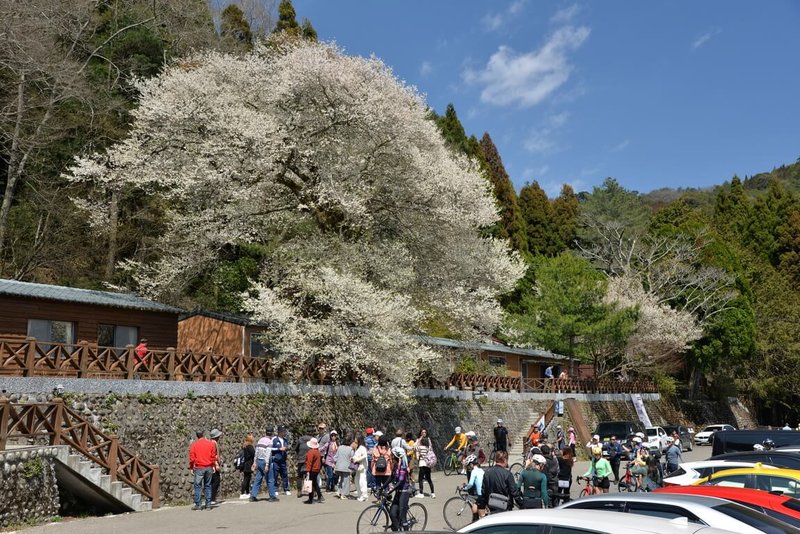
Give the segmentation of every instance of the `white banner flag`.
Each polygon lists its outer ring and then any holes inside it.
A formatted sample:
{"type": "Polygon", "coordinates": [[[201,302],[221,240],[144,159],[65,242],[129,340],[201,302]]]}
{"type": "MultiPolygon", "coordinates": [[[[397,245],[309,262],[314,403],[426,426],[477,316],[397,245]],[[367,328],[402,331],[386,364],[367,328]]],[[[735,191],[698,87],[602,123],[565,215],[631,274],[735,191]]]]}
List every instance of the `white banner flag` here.
{"type": "Polygon", "coordinates": [[[638,416],[641,422],[647,427],[652,426],[650,419],[646,411],[643,400],[640,394],[631,394],[631,399],[633,403],[638,416]]]}

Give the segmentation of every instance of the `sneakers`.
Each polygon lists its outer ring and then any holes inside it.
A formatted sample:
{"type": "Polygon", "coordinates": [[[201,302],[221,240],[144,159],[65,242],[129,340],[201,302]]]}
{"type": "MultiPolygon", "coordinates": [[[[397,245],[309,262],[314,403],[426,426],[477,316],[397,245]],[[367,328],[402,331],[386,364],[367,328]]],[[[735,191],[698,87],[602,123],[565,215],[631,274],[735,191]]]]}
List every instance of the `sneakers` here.
{"type": "Polygon", "coordinates": [[[250,494],[248,493],[243,493],[242,495],[241,493],[239,499],[242,500],[248,499],[250,496],[250,494]]]}
{"type": "Polygon", "coordinates": [[[292,495],[290,491],[288,490],[286,490],[285,493],[286,496],[290,496],[292,495]]]}
{"type": "Polygon", "coordinates": [[[256,502],[259,500],[255,497],[249,496],[249,502],[256,502]]]}
{"type": "Polygon", "coordinates": [[[203,507],[198,505],[194,505],[191,510],[194,511],[200,511],[204,508],[203,507]]]}
{"type": "Polygon", "coordinates": [[[436,498],[435,493],[431,493],[430,496],[430,498],[434,499],[436,498]]]}
{"type": "Polygon", "coordinates": [[[414,496],[417,498],[423,498],[426,496],[422,493],[418,493],[414,496]]]}
{"type": "Polygon", "coordinates": [[[212,500],[209,505],[210,506],[216,506],[218,505],[217,501],[212,500]]]}
{"type": "Polygon", "coordinates": [[[358,497],[356,501],[363,502],[367,501],[367,498],[363,496],[362,497],[358,497]]]}
{"type": "Polygon", "coordinates": [[[275,496],[271,496],[270,498],[269,496],[268,502],[279,502],[279,499],[275,496]]]}

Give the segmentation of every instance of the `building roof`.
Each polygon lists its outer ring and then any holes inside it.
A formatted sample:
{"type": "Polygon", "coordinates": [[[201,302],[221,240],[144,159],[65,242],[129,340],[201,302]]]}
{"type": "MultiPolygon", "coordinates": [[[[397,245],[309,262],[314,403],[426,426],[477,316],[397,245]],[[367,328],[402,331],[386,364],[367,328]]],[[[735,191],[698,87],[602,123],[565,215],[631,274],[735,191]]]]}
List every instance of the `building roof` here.
{"type": "Polygon", "coordinates": [[[131,293],[119,293],[34,283],[0,279],[0,295],[6,295],[93,305],[177,314],[181,313],[183,310],[140,297],[131,293]]]}
{"type": "Polygon", "coordinates": [[[243,326],[266,326],[265,324],[254,320],[247,316],[237,314],[216,312],[200,309],[196,309],[190,312],[185,313],[179,317],[179,321],[182,321],[198,315],[215,319],[243,326]]]}
{"type": "Polygon", "coordinates": [[[514,347],[494,342],[487,343],[473,342],[468,342],[444,338],[425,336],[420,336],[421,340],[426,343],[432,345],[471,350],[484,351],[513,354],[530,357],[557,360],[570,360],[570,357],[541,350],[514,347]]]}

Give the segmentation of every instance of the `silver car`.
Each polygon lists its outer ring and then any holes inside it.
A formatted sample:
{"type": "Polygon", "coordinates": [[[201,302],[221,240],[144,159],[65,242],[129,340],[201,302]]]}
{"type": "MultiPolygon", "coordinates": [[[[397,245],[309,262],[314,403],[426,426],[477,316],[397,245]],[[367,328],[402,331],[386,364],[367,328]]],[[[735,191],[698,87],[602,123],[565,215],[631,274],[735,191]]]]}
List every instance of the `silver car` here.
{"type": "Polygon", "coordinates": [[[724,499],[703,496],[660,493],[622,493],[618,494],[603,494],[586,497],[563,504],[558,508],[574,510],[592,510],[618,512],[670,519],[679,518],[686,518],[690,524],[699,524],[732,531],[742,534],[781,533],[800,534],[800,530],[752,509],[724,499]]]}

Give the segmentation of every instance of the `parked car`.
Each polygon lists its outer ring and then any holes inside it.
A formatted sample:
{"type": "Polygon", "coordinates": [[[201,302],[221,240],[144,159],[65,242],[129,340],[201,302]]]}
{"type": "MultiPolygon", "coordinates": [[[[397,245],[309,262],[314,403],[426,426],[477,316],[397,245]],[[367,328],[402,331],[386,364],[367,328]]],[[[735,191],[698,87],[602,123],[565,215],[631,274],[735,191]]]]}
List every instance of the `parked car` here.
{"type": "Polygon", "coordinates": [[[770,468],[777,469],[774,466],[752,462],[729,461],[723,460],[704,460],[706,461],[687,462],[679,464],[679,468],[663,478],[664,486],[686,486],[694,484],[696,481],[722,471],[732,469],[761,466],[765,468],[770,468]]]}
{"type": "Polygon", "coordinates": [[[653,427],[647,427],[645,431],[646,437],[646,444],[651,453],[654,452],[663,453],[667,446],[667,438],[669,437],[665,429],[659,426],[655,426],[653,427]]]}
{"type": "MultiPolygon", "coordinates": [[[[584,510],[540,509],[538,510],[518,510],[490,515],[459,530],[460,533],[497,534],[521,533],[528,534],[555,534],[559,533],[580,534],[648,534],[732,534],[732,531],[715,528],[702,524],[688,522],[684,517],[672,520],[652,517],[635,516],[631,514],[612,514],[604,511],[584,510]]],[[[777,533],[795,534],[795,529],[788,530],[780,528],[773,530],[777,533]]]]}
{"type": "Polygon", "coordinates": [[[694,440],[697,445],[707,445],[712,443],[713,439],[713,434],[719,431],[735,430],[734,426],[727,424],[716,424],[712,425],[708,425],[700,432],[694,435],[694,440]]]}
{"type": "Polygon", "coordinates": [[[743,506],[720,498],[666,493],[627,493],[621,493],[596,495],[571,501],[560,506],[559,509],[582,510],[593,510],[634,514],[638,516],[654,516],[669,519],[686,518],[690,524],[701,524],[745,534],[763,534],[763,532],[780,532],[796,530],[771,517],[743,506]],[[776,531],[772,528],[776,526],[785,528],[776,531]]]}
{"type": "Polygon", "coordinates": [[[774,449],[778,452],[800,453],[800,446],[794,445],[789,445],[785,446],[781,446],[774,449]]]}
{"type": "Polygon", "coordinates": [[[796,447],[800,446],[800,432],[763,429],[765,430],[729,430],[718,432],[714,434],[712,455],[742,451],[752,451],[755,444],[762,444],[769,440],[776,447],[792,446],[796,447]]]}
{"type": "Polygon", "coordinates": [[[790,452],[776,451],[754,451],[729,453],[712,456],[711,460],[743,461],[748,462],[759,462],[784,468],[800,470],[800,454],[790,452]]]}
{"type": "Polygon", "coordinates": [[[762,467],[740,468],[723,471],[698,480],[694,485],[716,485],[728,487],[743,487],[785,495],[797,498],[800,497],[800,470],[782,469],[770,469],[762,467]]]}
{"type": "Polygon", "coordinates": [[[694,430],[682,425],[668,425],[663,427],[667,434],[671,436],[675,433],[677,433],[681,442],[681,447],[683,451],[693,451],[693,438],[694,430]]]}
{"type": "Polygon", "coordinates": [[[627,421],[600,421],[597,426],[594,433],[599,436],[601,442],[606,442],[610,440],[611,436],[615,436],[621,441],[625,441],[627,437],[638,432],[644,432],[644,427],[641,422],[627,421]]]}
{"type": "Polygon", "coordinates": [[[669,486],[655,491],[655,493],[677,493],[689,495],[701,495],[722,498],[741,504],[768,515],[800,529],[800,500],[782,495],[775,495],[767,492],[745,488],[734,488],[719,486],[669,486]]]}

